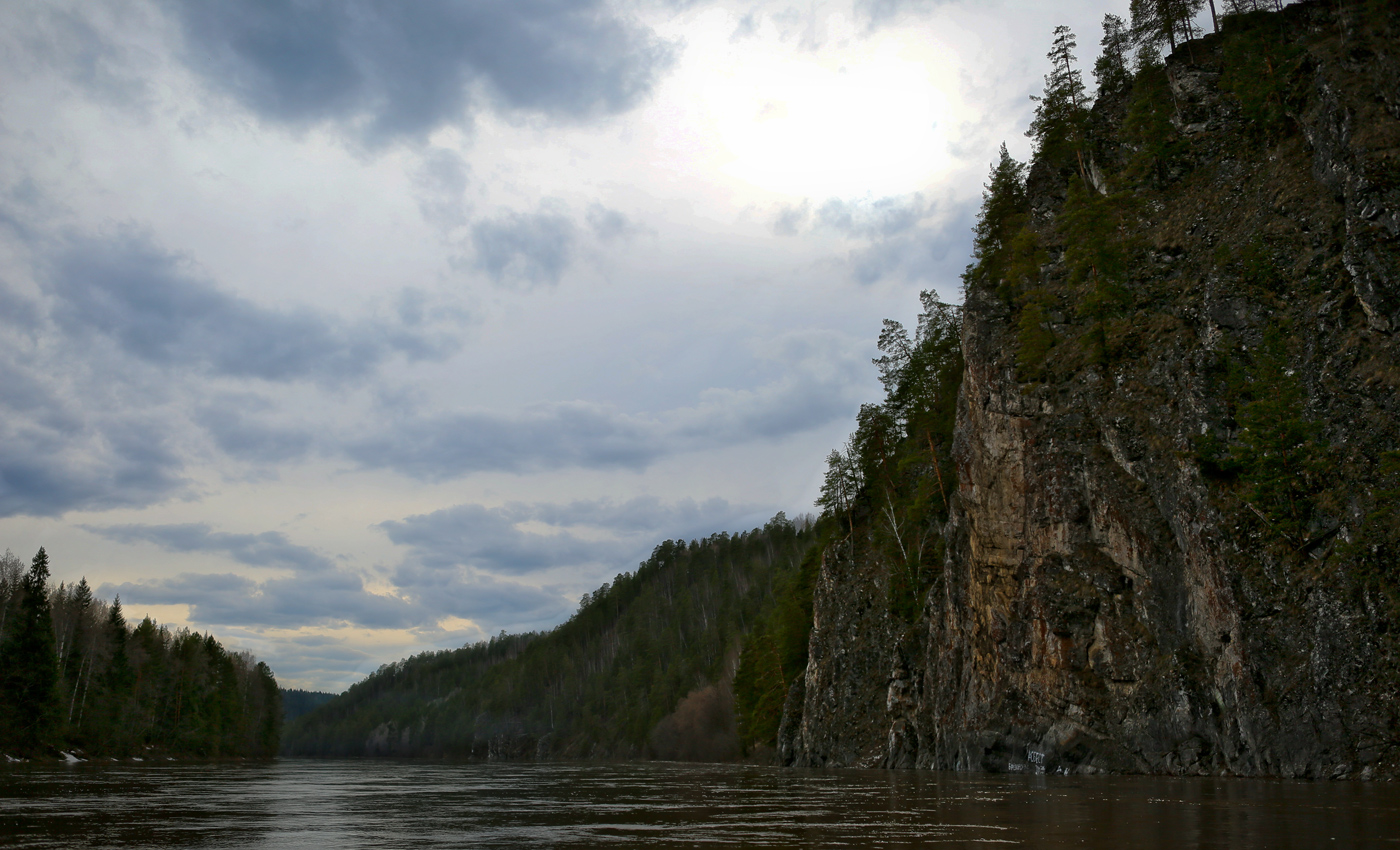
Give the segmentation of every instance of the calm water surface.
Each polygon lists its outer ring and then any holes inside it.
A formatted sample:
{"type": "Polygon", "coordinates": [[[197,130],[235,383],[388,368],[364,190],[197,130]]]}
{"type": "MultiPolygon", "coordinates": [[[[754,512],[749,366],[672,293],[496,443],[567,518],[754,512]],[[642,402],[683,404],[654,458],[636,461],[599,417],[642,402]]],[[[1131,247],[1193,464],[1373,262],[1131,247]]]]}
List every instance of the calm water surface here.
{"type": "Polygon", "coordinates": [[[627,846],[634,847],[865,847],[878,848],[1015,846],[1045,848],[1400,848],[1400,783],[1304,782],[1203,779],[1029,777],[881,771],[800,771],[736,766],[427,764],[410,762],[286,760],[271,764],[96,764],[0,766],[0,846],[53,848],[506,848],[627,846]]]}

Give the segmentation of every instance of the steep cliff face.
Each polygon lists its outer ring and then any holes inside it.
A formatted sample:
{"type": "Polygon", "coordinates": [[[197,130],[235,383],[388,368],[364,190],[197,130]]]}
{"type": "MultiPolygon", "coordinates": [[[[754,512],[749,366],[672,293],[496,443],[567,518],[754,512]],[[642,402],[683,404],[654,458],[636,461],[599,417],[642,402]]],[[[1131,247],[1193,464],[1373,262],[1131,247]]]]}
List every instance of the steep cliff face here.
{"type": "Polygon", "coordinates": [[[1167,60],[1173,152],[1157,179],[1126,189],[1123,165],[1135,152],[1123,133],[1127,101],[1101,98],[1094,115],[1093,183],[1130,199],[1126,307],[1095,327],[1065,260],[1064,179],[1036,163],[1028,178],[1030,223],[1047,245],[1038,273],[1048,352],[1028,366],[1025,308],[992,286],[969,283],[964,308],[964,374],[956,429],[957,497],[944,535],[948,554],[916,625],[898,626],[883,601],[890,567],[863,543],[859,529],[827,551],[818,587],[808,670],[790,699],[779,746],[790,763],[1027,771],[1197,773],[1326,777],[1394,775],[1400,771],[1400,658],[1396,553],[1387,536],[1399,487],[1385,459],[1400,440],[1400,39],[1371,12],[1307,2],[1270,17],[1264,36],[1289,46],[1289,78],[1261,96],[1237,83],[1250,41],[1239,31],[1190,43],[1167,60]],[[1280,122],[1263,128],[1250,97],[1275,98],[1280,122]]]}

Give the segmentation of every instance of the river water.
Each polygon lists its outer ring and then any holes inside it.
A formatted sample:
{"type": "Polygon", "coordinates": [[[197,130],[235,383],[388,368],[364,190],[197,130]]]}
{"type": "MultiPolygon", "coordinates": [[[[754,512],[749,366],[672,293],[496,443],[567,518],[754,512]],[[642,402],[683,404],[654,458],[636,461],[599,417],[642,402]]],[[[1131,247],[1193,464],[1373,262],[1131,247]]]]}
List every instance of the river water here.
{"type": "Polygon", "coordinates": [[[1116,777],[997,776],[895,771],[799,771],[741,766],[658,764],[448,764],[413,762],[284,760],[266,764],[131,763],[0,765],[0,846],[47,848],[373,848],[792,847],[947,848],[1001,846],[1151,850],[1155,848],[1400,848],[1400,783],[1316,782],[1116,777]]]}

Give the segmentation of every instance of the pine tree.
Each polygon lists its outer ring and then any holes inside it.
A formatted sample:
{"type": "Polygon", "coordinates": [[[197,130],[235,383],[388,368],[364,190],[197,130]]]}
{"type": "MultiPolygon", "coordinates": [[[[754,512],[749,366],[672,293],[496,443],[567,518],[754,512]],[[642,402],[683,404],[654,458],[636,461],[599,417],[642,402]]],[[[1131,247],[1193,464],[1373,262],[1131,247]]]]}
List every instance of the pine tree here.
{"type": "Polygon", "coordinates": [[[3,733],[6,745],[28,753],[38,752],[48,742],[57,713],[57,686],[58,672],[48,586],[49,571],[47,554],[41,546],[21,584],[22,597],[15,619],[0,649],[0,713],[3,717],[3,733]]]}
{"type": "Polygon", "coordinates": [[[1100,95],[1121,93],[1131,87],[1133,76],[1128,67],[1128,53],[1132,43],[1131,34],[1126,23],[1121,17],[1106,13],[1103,24],[1104,33],[1101,43],[1102,53],[1095,63],[1093,71],[1100,95]]]}
{"type": "MultiPolygon", "coordinates": [[[[1087,111],[1085,107],[1085,89],[1081,72],[1075,67],[1078,61],[1074,53],[1078,42],[1068,26],[1056,26],[1051,51],[1046,55],[1052,64],[1052,71],[1045,78],[1045,90],[1041,96],[1031,96],[1037,105],[1027,136],[1035,140],[1038,157],[1057,167],[1062,165],[1073,155],[1078,159],[1083,159],[1081,150],[1087,111]]],[[[1079,167],[1082,173],[1083,166],[1081,161],[1079,167]]]]}
{"type": "Polygon", "coordinates": [[[1131,30],[1134,42],[1141,46],[1158,46],[1165,42],[1174,51],[1178,44],[1188,41],[1199,34],[1193,22],[1195,15],[1205,6],[1206,0],[1131,0],[1130,6],[1131,30]]]}

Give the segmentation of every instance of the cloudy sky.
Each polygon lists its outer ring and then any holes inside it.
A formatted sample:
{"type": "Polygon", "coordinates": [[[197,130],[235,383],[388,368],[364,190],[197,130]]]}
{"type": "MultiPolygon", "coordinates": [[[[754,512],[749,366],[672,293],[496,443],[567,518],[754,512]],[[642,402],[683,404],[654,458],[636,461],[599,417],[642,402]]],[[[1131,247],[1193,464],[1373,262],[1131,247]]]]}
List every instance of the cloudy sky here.
{"type": "Polygon", "coordinates": [[[1104,12],[1125,13],[1126,0],[415,0],[15,2],[0,7],[0,544],[26,559],[47,546],[56,580],[87,579],[105,599],[119,593],[129,615],[207,631],[270,662],[283,685],[339,690],[388,660],[565,620],[582,592],[637,564],[659,540],[754,528],[774,514],[810,511],[828,451],[847,436],[859,403],[879,398],[871,357],[882,318],[912,321],[921,288],[956,302],[983,179],[1003,139],[1019,157],[1053,26],[1071,24],[1091,66],[1104,12]]]}

